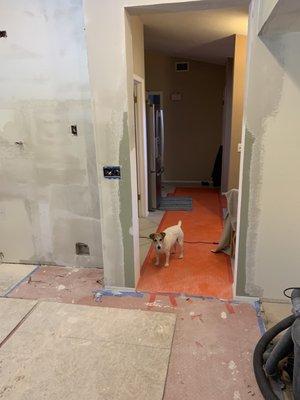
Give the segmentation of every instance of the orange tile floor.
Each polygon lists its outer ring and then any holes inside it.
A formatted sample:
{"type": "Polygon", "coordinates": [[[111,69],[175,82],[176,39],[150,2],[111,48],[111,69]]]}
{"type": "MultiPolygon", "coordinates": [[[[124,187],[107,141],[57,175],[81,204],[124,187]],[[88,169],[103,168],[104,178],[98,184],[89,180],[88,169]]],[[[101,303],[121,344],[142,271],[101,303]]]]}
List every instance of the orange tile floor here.
{"type": "Polygon", "coordinates": [[[182,220],[182,225],[185,236],[185,254],[183,260],[178,259],[178,253],[172,255],[170,259],[170,266],[166,268],[162,266],[158,267],[154,265],[155,250],[151,248],[141,269],[141,276],[137,288],[141,291],[164,293],[182,293],[190,295],[212,297],[228,300],[232,298],[232,270],[229,256],[222,253],[215,254],[210,251],[216,246],[210,243],[219,241],[223,226],[221,198],[217,189],[205,188],[178,188],[174,194],[178,196],[189,196],[193,198],[193,211],[166,211],[158,230],[161,231],[167,227],[177,224],[178,220],[182,220]],[[209,242],[209,244],[197,243],[187,243],[200,241],[209,242]]]}

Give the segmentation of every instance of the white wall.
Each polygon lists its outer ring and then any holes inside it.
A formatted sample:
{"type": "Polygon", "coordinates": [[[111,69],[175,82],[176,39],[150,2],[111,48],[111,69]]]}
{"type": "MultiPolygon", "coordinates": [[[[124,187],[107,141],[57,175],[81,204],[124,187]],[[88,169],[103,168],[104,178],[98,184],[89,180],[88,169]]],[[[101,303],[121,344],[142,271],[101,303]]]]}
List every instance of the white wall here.
{"type": "Polygon", "coordinates": [[[282,32],[278,36],[269,31],[268,36],[258,37],[259,25],[259,1],[255,0],[253,4],[252,15],[253,28],[250,34],[250,58],[248,68],[248,83],[245,120],[246,125],[245,138],[244,168],[241,204],[241,225],[238,261],[238,280],[237,293],[277,299],[282,297],[282,290],[289,286],[299,286],[300,282],[299,266],[300,258],[298,239],[300,235],[300,209],[299,205],[300,167],[300,159],[298,151],[300,147],[300,137],[298,133],[300,129],[299,111],[300,97],[300,75],[299,32],[282,32]]]}
{"type": "Polygon", "coordinates": [[[7,31],[7,38],[0,39],[0,56],[1,60],[0,77],[1,84],[0,99],[0,195],[0,250],[4,253],[5,261],[15,262],[44,263],[64,265],[102,266],[102,250],[100,224],[100,213],[92,116],[81,0],[18,0],[12,1],[0,0],[1,29],[7,31]],[[83,242],[89,245],[91,256],[75,256],[75,242],[83,242]],[[72,123],[78,126],[78,137],[72,136],[70,130],[72,123]],[[16,145],[15,141],[23,141],[23,146],[16,145]]]}

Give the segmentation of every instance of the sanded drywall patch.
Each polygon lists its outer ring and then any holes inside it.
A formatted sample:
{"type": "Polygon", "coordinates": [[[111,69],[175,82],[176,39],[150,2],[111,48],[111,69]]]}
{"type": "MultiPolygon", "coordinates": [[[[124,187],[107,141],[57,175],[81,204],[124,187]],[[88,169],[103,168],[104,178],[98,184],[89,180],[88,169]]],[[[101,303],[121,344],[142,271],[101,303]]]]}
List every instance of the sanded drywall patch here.
{"type": "Polygon", "coordinates": [[[259,3],[260,9],[259,22],[258,27],[259,32],[263,26],[275,7],[278,2],[278,0],[260,0],[260,5],[259,3]]]}
{"type": "Polygon", "coordinates": [[[253,137],[250,132],[246,130],[245,134],[244,145],[245,150],[244,155],[242,185],[240,189],[242,193],[240,223],[239,238],[238,259],[237,282],[236,289],[237,295],[242,296],[247,295],[246,290],[246,269],[247,241],[248,221],[250,190],[250,171],[252,151],[253,141],[253,137]]]}
{"type": "Polygon", "coordinates": [[[258,244],[256,253],[256,282],[264,288],[264,296],[268,298],[280,298],[285,287],[299,284],[299,253],[298,238],[300,233],[298,222],[300,217],[298,192],[300,160],[298,151],[300,144],[298,132],[300,128],[298,106],[300,99],[300,76],[299,67],[300,59],[298,50],[300,34],[297,32],[280,35],[274,35],[264,40],[276,61],[281,72],[281,80],[275,80],[281,89],[278,105],[273,114],[268,117],[265,122],[265,146],[263,179],[261,193],[261,206],[262,210],[258,234],[258,244]]]}
{"type": "MultiPolygon", "coordinates": [[[[260,296],[264,295],[262,281],[257,281],[257,271],[259,267],[257,261],[258,246],[264,246],[258,242],[258,236],[262,219],[262,187],[264,176],[265,151],[266,135],[270,134],[267,129],[270,120],[276,117],[282,94],[283,70],[278,61],[270,51],[270,45],[279,59],[282,54],[282,46],[279,40],[268,39],[268,46],[256,35],[259,13],[258,2],[254,2],[251,15],[252,27],[249,37],[250,41],[249,52],[245,114],[246,128],[245,138],[243,179],[241,205],[241,221],[237,281],[237,295],[243,295],[260,296]]],[[[268,275],[268,268],[260,266],[268,275]]]]}
{"type": "Polygon", "coordinates": [[[134,260],[132,226],[132,202],[127,200],[131,198],[131,187],[130,164],[129,139],[128,122],[127,113],[124,113],[123,126],[123,136],[120,145],[120,163],[122,167],[122,177],[119,188],[120,194],[120,220],[122,228],[123,243],[124,249],[124,265],[125,287],[135,287],[134,260]]]}
{"type": "Polygon", "coordinates": [[[122,180],[107,180],[100,174],[99,186],[101,195],[103,250],[105,284],[109,286],[129,286],[134,287],[134,273],[136,254],[133,243],[138,237],[138,221],[134,214],[134,167],[132,154],[134,147],[133,110],[133,73],[132,38],[129,21],[123,2],[119,1],[102,0],[98,2],[91,0],[84,0],[86,20],[86,33],[88,49],[89,69],[93,102],[98,170],[102,171],[104,165],[121,165],[122,180]]]}
{"type": "Polygon", "coordinates": [[[65,265],[102,266],[99,195],[97,185],[97,173],[85,42],[84,38],[82,4],[81,0],[52,1],[32,0],[21,0],[16,3],[0,0],[1,18],[7,32],[7,38],[1,41],[0,54],[1,58],[0,129],[0,176],[1,180],[0,223],[3,240],[1,247],[7,262],[47,263],[65,265]],[[90,256],[77,256],[75,250],[75,242],[84,242],[90,247],[90,256]],[[77,125],[78,136],[71,135],[71,125],[77,125]]]}
{"type": "MultiPolygon", "coordinates": [[[[245,291],[253,296],[263,296],[264,288],[261,282],[257,282],[256,276],[258,267],[257,260],[257,247],[262,245],[258,240],[262,210],[262,190],[264,171],[265,149],[268,121],[274,117],[278,111],[281,96],[283,72],[279,65],[273,58],[265,44],[258,38],[258,52],[255,63],[257,67],[255,80],[252,95],[253,107],[256,111],[256,115],[252,114],[253,122],[249,121],[247,123],[255,129],[251,131],[254,140],[252,146],[250,172],[249,204],[248,217],[248,229],[246,243],[247,254],[246,259],[246,282],[245,291]],[[268,68],[261,71],[261,66],[257,65],[262,61],[264,55],[268,68]],[[266,87],[261,99],[262,103],[257,101],[257,93],[262,92],[262,87],[266,87]],[[256,87],[256,94],[254,94],[254,87],[256,87]]],[[[279,43],[277,49],[280,55],[281,47],[279,43]]],[[[266,267],[266,275],[268,273],[266,267]]]]}

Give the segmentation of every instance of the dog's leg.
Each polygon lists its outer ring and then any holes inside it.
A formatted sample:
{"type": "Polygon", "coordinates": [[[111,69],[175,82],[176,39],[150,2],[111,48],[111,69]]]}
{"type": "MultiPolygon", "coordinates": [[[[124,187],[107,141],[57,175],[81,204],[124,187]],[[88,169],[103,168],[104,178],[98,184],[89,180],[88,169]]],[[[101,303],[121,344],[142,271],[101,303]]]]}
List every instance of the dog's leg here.
{"type": "Polygon", "coordinates": [[[155,266],[159,266],[159,255],[160,254],[156,253],[156,257],[155,266]]]}
{"type": "Polygon", "coordinates": [[[177,245],[177,241],[176,241],[173,246],[173,249],[171,253],[174,254],[176,254],[177,245]]]}
{"type": "Polygon", "coordinates": [[[170,252],[168,252],[170,251],[166,252],[166,256],[165,267],[168,267],[169,265],[170,252]]]}
{"type": "Polygon", "coordinates": [[[184,241],[183,237],[178,240],[178,241],[180,248],[180,252],[179,259],[182,259],[184,256],[183,252],[184,248],[184,241]]]}

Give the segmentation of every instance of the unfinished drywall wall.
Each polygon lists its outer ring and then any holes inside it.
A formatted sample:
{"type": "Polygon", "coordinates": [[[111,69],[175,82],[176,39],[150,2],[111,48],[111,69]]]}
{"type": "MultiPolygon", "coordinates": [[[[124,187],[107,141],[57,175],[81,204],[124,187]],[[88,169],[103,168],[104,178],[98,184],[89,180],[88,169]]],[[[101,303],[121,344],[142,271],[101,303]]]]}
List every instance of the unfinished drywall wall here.
{"type": "Polygon", "coordinates": [[[174,58],[159,52],[146,51],[146,90],[163,91],[163,99],[165,134],[165,168],[164,181],[193,181],[210,180],[215,159],[222,140],[222,114],[223,108],[222,104],[225,81],[225,70],[224,66],[189,60],[189,72],[175,72],[175,62],[183,59],[174,58]],[[172,100],[171,96],[176,93],[180,94],[182,100],[176,101],[172,100]]]}
{"type": "Polygon", "coordinates": [[[139,270],[137,253],[139,249],[134,245],[138,240],[138,227],[136,215],[137,205],[137,194],[131,182],[135,180],[134,165],[134,148],[132,83],[133,69],[133,62],[131,58],[132,50],[132,42],[129,38],[130,32],[128,19],[125,13],[126,6],[128,14],[149,12],[148,5],[153,12],[158,8],[162,10],[161,6],[168,11],[177,11],[179,5],[186,10],[214,7],[222,7],[232,5],[237,0],[216,0],[212,2],[193,0],[187,1],[179,0],[175,3],[171,0],[105,0],[98,1],[90,0],[83,0],[84,6],[89,66],[93,105],[93,115],[95,124],[97,163],[100,171],[104,164],[118,164],[122,163],[123,181],[106,181],[99,175],[100,180],[99,184],[103,212],[102,217],[102,227],[104,272],[106,284],[114,286],[134,286],[137,278],[135,271],[139,270]],[[121,210],[127,208],[130,218],[121,210]],[[129,46],[131,50],[125,48],[129,46]]]}
{"type": "Polygon", "coordinates": [[[257,26],[259,31],[269,17],[275,6],[278,2],[278,0],[267,0],[265,1],[260,1],[259,7],[260,7],[258,19],[258,24],[257,26]]]}
{"type": "MultiPolygon", "coordinates": [[[[247,92],[245,114],[246,128],[244,141],[245,145],[241,206],[241,216],[237,270],[237,293],[276,299],[282,298],[282,289],[288,286],[300,286],[299,267],[300,259],[297,239],[300,233],[300,213],[298,195],[300,160],[298,153],[300,142],[298,132],[300,127],[298,106],[300,99],[300,58],[298,48],[300,33],[287,31],[276,34],[267,30],[265,35],[258,36],[260,15],[260,1],[253,1],[251,16],[252,26],[250,34],[247,92]]],[[[278,1],[284,7],[289,4],[278,1]]],[[[280,14],[275,11],[280,22],[280,14]]],[[[300,17],[300,8],[298,3],[298,12],[300,17]]]]}
{"type": "Polygon", "coordinates": [[[1,30],[7,30],[7,38],[0,38],[0,56],[1,60],[0,77],[1,82],[0,101],[0,182],[0,228],[1,234],[0,249],[4,254],[5,261],[12,262],[45,263],[63,265],[102,266],[102,250],[100,224],[100,212],[94,139],[82,8],[81,0],[52,1],[36,0],[20,0],[11,2],[0,0],[1,30]],[[90,256],[75,255],[75,246],[78,241],[89,245],[90,256]],[[77,125],[77,136],[71,134],[71,125],[77,125]]]}

